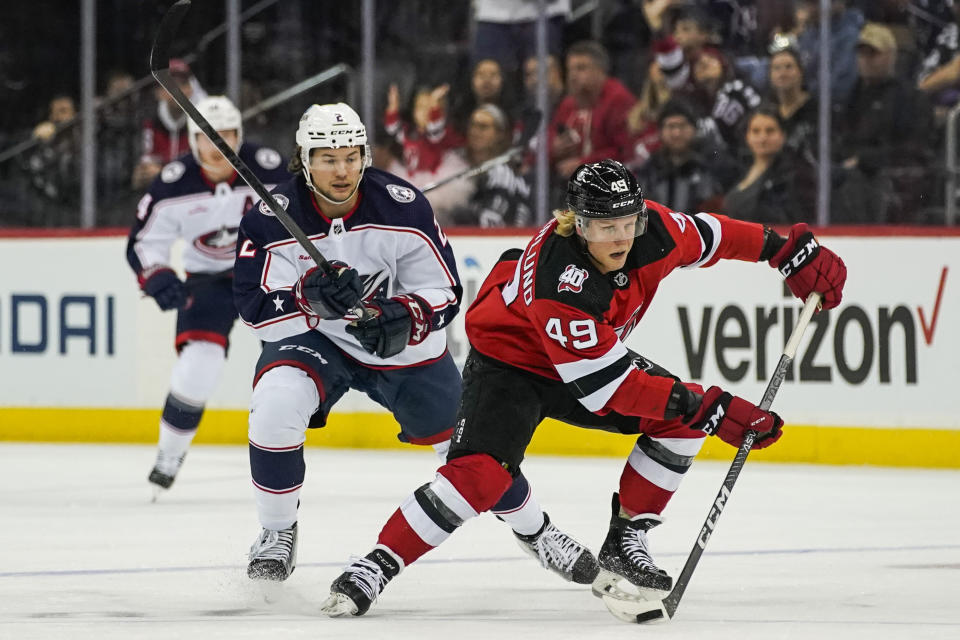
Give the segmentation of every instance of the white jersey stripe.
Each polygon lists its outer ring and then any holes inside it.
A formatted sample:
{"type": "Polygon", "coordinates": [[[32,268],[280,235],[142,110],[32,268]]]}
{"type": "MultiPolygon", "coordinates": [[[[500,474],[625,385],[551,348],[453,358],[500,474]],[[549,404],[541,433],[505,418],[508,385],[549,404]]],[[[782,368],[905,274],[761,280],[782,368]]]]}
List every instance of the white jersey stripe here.
{"type": "Polygon", "coordinates": [[[585,376],[599,371],[621,359],[623,356],[627,355],[627,350],[623,343],[617,340],[607,353],[597,358],[589,359],[583,359],[561,364],[554,364],[557,372],[565,383],[569,383],[585,376]]]}
{"type": "Polygon", "coordinates": [[[400,506],[400,510],[407,522],[417,535],[426,543],[434,547],[438,546],[446,540],[450,534],[442,529],[431,519],[417,502],[414,495],[410,494],[400,506]]]}
{"type": "Polygon", "coordinates": [[[629,375],[634,370],[633,367],[628,367],[619,377],[591,394],[580,399],[580,401],[586,408],[592,412],[596,412],[603,408],[622,383],[629,375]]]}
{"type": "Polygon", "coordinates": [[[437,497],[453,512],[464,521],[477,516],[478,514],[447,478],[437,472],[434,481],[430,484],[430,488],[437,497]]]}
{"type": "MultiPolygon", "coordinates": [[[[676,491],[684,475],[668,469],[649,457],[639,447],[635,445],[628,459],[628,463],[637,474],[659,487],[667,491],[676,491]]],[[[702,446],[705,438],[678,439],[674,438],[651,438],[656,442],[675,453],[686,456],[695,456],[702,446]]]]}
{"type": "MultiPolygon", "coordinates": [[[[718,220],[708,214],[702,212],[695,215],[695,217],[706,223],[710,227],[713,232],[713,237],[712,244],[708,247],[705,246],[705,242],[701,234],[701,255],[700,259],[682,268],[696,268],[710,261],[718,249],[722,236],[722,228],[718,220]]],[[[697,229],[699,235],[699,230],[694,224],[694,228],[697,229]]]]}

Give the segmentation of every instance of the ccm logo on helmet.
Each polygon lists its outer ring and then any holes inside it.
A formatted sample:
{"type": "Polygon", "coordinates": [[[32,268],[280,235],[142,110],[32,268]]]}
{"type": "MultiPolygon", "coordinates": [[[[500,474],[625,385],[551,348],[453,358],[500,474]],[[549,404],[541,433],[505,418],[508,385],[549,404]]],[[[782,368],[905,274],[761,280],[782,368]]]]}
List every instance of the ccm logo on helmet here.
{"type": "Polygon", "coordinates": [[[634,198],[632,199],[616,203],[613,204],[611,208],[614,209],[625,207],[633,204],[637,200],[634,198]]]}

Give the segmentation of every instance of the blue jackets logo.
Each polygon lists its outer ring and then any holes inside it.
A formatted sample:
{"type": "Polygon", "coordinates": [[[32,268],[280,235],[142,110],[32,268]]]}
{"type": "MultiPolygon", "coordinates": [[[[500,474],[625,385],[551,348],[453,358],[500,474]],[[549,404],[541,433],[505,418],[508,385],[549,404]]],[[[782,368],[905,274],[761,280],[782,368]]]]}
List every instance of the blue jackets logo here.
{"type": "Polygon", "coordinates": [[[387,184],[386,188],[390,196],[396,201],[400,203],[407,203],[411,202],[415,199],[416,195],[413,189],[395,184],[387,184]]]}
{"type": "MultiPolygon", "coordinates": [[[[280,207],[281,209],[286,210],[289,204],[289,198],[281,194],[272,194],[273,198],[280,207]]],[[[273,216],[275,215],[265,201],[261,201],[259,205],[259,212],[264,215],[273,216]]]]}

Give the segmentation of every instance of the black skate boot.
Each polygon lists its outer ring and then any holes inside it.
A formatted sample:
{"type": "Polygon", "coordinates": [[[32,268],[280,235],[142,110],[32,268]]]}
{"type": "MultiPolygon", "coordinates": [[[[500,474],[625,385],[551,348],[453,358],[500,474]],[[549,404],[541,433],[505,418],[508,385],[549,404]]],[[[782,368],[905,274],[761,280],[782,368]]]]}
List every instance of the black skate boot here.
{"type": "Polygon", "coordinates": [[[158,451],[156,462],[148,477],[148,481],[154,486],[154,502],[162,491],[170,488],[173,483],[178,472],[183,463],[186,454],[178,457],[172,456],[167,454],[162,451],[158,451]]]}
{"type": "Polygon", "coordinates": [[[296,565],[297,543],[297,522],[290,527],[279,531],[263,529],[251,547],[249,552],[248,577],[255,580],[284,581],[293,573],[296,565]]]}
{"type": "Polygon", "coordinates": [[[582,584],[591,584],[598,575],[600,568],[596,559],[589,549],[556,527],[550,520],[548,514],[544,513],[544,524],[536,534],[528,535],[514,533],[521,548],[530,555],[538,559],[542,566],[560,575],[564,580],[582,584]]]}
{"type": "Polygon", "coordinates": [[[609,532],[600,550],[599,559],[600,572],[593,584],[592,591],[598,597],[608,596],[623,600],[654,599],[662,598],[673,587],[673,580],[666,572],[656,566],[649,552],[646,535],[647,531],[661,523],[661,517],[656,514],[640,514],[631,519],[620,516],[619,494],[613,493],[612,514],[609,532]]]}
{"type": "Polygon", "coordinates": [[[321,611],[332,617],[348,614],[358,616],[365,614],[376,600],[388,582],[402,571],[402,562],[384,547],[377,547],[363,558],[352,557],[351,563],[337,579],[332,583],[330,596],[321,606],[321,611]]]}

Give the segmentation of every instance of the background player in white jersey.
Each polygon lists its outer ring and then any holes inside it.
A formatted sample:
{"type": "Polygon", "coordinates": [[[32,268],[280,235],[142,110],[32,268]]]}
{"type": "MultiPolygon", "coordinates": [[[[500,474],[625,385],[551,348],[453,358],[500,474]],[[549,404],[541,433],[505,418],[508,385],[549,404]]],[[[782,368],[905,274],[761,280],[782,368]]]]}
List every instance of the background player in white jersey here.
{"type": "MultiPolygon", "coordinates": [[[[175,346],[178,352],[162,414],[156,463],[148,478],[156,493],[171,486],[194,437],[206,403],[219,378],[225,360],[229,334],[237,315],[232,302],[232,273],[237,232],[243,213],[255,201],[255,193],[238,176],[230,164],[192,121],[187,122],[191,152],[164,166],[138,205],[137,217],[130,232],[126,258],[137,276],[142,292],[153,297],[161,310],[178,310],[175,346]],[[184,240],[183,265],[188,277],[182,281],[170,266],[171,246],[180,237],[184,240]]],[[[279,152],[244,142],[240,111],[224,96],[211,96],[196,104],[199,111],[250,167],[262,182],[272,186],[289,178],[279,152]]]]}
{"type": "Polygon", "coordinates": [[[676,268],[710,266],[722,259],[769,262],[779,268],[792,292],[803,300],[813,291],[822,292],[824,309],[839,305],[846,274],[842,260],[815,240],[805,224],[795,225],[787,239],[760,225],[705,212],[690,216],[645,199],[632,173],[617,161],[608,160],[579,166],[568,181],[567,206],[521,250],[507,251],[483,284],[465,319],[471,349],[465,365],[462,402],[448,460],[432,481],[415,490],[385,524],[373,552],[354,561],[334,583],[322,610],[331,615],[362,615],[398,571],[446,539],[463,522],[490,508],[512,481],[537,426],[547,416],[578,426],[639,436],[621,475],[619,493],[613,493],[611,523],[599,554],[600,572],[592,587],[596,594],[630,599],[651,590],[659,598],[672,588],[672,578],[655,565],[648,548],[647,531],[662,522],[661,514],[709,433],[739,448],[748,429],[759,434],[752,448],[766,447],[781,437],[781,418],[715,386],[705,390],[697,383],[685,382],[626,347],[623,342],[641,319],[663,279],[676,268]]]}
{"type": "MultiPolygon", "coordinates": [[[[234,283],[235,303],[242,319],[264,344],[256,370],[249,422],[249,457],[261,532],[249,551],[248,575],[254,579],[285,580],[296,567],[298,497],[305,477],[303,446],[307,427],[324,427],[329,411],[349,388],[358,389],[392,412],[400,426],[400,441],[431,446],[445,459],[461,393],[461,377],[446,347],[445,328],[458,311],[462,292],[453,252],[422,192],[396,176],[369,166],[371,158],[364,125],[350,106],[340,103],[310,106],[301,119],[296,135],[297,151],[289,167],[297,176],[273,191],[277,201],[330,262],[330,269],[317,266],[263,202],[240,225],[234,283]],[[374,313],[361,320],[352,312],[362,304],[374,313]]],[[[566,579],[589,584],[599,569],[595,558],[587,549],[555,528],[532,497],[527,480],[519,473],[492,510],[511,526],[523,548],[566,579]]]]}

